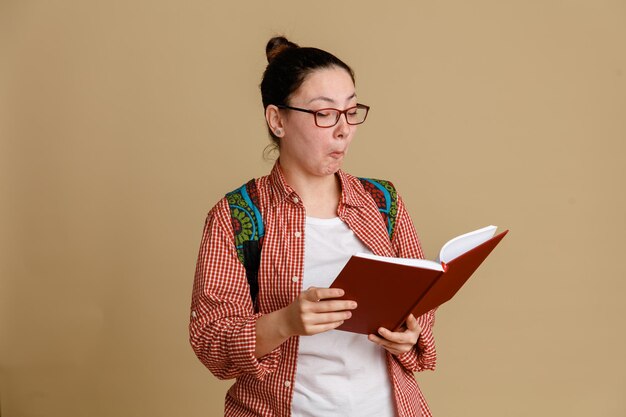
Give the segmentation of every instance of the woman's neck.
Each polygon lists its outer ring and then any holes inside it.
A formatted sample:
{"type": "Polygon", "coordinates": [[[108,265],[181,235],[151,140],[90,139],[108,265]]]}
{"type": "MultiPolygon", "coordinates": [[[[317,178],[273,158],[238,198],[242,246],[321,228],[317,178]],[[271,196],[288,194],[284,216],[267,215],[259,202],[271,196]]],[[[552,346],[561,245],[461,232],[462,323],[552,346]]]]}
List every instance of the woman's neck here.
{"type": "Polygon", "coordinates": [[[305,175],[302,173],[281,167],[286,181],[291,187],[300,197],[306,209],[308,216],[320,218],[332,218],[337,216],[337,209],[341,196],[341,188],[340,181],[337,175],[333,174],[322,176],[305,175]]]}

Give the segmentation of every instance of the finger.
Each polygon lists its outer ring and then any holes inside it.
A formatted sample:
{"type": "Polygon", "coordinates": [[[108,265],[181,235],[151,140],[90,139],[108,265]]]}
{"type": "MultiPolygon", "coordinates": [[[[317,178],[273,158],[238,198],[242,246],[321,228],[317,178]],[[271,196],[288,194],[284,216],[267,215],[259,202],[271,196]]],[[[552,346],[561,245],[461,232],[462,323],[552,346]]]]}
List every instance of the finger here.
{"type": "Polygon", "coordinates": [[[393,354],[399,354],[409,350],[411,346],[407,345],[397,344],[389,341],[374,334],[368,335],[368,339],[373,342],[382,347],[388,351],[393,354]]]}
{"type": "Polygon", "coordinates": [[[342,297],[345,293],[346,292],[342,289],[338,288],[317,288],[317,293],[320,300],[327,299],[337,298],[342,297]]]}
{"type": "Polygon", "coordinates": [[[410,344],[400,344],[394,343],[373,334],[368,335],[369,340],[375,343],[394,355],[400,355],[409,351],[414,347],[410,344]]]}
{"type": "Polygon", "coordinates": [[[301,293],[301,298],[307,301],[315,302],[319,301],[319,298],[317,292],[317,288],[315,287],[309,287],[309,288],[301,293]]]}
{"type": "Polygon", "coordinates": [[[333,298],[337,298],[343,296],[345,292],[341,289],[335,288],[325,288],[309,287],[303,294],[304,298],[309,301],[316,302],[325,299],[333,298]]]}
{"type": "Polygon", "coordinates": [[[330,301],[323,301],[310,303],[305,307],[310,311],[319,313],[328,312],[335,312],[349,310],[353,310],[357,308],[357,304],[355,301],[347,300],[334,300],[330,301]]]}
{"type": "Polygon", "coordinates": [[[344,323],[343,319],[342,321],[339,321],[321,324],[319,325],[315,325],[307,327],[306,332],[305,334],[310,335],[312,335],[325,332],[331,330],[335,329],[344,323]]]}
{"type": "Polygon", "coordinates": [[[381,327],[377,332],[385,339],[392,342],[402,344],[415,344],[417,341],[417,335],[414,331],[408,330],[401,332],[393,332],[385,328],[381,327]]]}
{"type": "Polygon", "coordinates": [[[389,343],[388,341],[377,335],[373,334],[369,334],[368,337],[369,340],[379,345],[384,346],[389,343]]]}
{"type": "Polygon", "coordinates": [[[371,334],[368,336],[370,340],[384,347],[389,348],[394,348],[402,344],[391,341],[390,340],[375,334],[371,334]]]}
{"type": "Polygon", "coordinates": [[[352,314],[350,311],[343,311],[339,312],[325,313],[320,313],[308,315],[305,321],[306,325],[312,326],[323,325],[347,320],[351,318],[352,314]]]}

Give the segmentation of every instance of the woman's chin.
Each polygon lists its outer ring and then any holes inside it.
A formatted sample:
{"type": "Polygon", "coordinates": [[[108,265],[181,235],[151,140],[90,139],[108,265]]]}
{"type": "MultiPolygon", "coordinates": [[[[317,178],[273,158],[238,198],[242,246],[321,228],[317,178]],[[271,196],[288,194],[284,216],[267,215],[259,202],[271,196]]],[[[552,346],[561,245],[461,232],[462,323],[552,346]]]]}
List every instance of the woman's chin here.
{"type": "Polygon", "coordinates": [[[336,162],[331,164],[330,164],[325,167],[324,172],[325,175],[333,175],[337,173],[341,168],[341,162],[336,162]]]}

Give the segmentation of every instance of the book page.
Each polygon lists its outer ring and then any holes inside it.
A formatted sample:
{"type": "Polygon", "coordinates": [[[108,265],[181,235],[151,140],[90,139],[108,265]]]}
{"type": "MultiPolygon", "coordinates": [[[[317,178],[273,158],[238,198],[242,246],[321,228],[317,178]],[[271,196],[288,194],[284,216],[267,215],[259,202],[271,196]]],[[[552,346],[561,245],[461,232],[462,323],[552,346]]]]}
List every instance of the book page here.
{"type": "Polygon", "coordinates": [[[439,259],[444,262],[447,263],[485,242],[494,236],[497,228],[496,226],[491,225],[459,236],[458,236],[447,242],[442,248],[440,252],[439,259]]]}
{"type": "Polygon", "coordinates": [[[371,254],[363,253],[358,253],[353,256],[355,256],[363,258],[376,260],[384,262],[410,266],[418,267],[432,270],[443,271],[443,267],[440,263],[429,260],[424,259],[404,258],[399,258],[380,256],[371,254]]]}

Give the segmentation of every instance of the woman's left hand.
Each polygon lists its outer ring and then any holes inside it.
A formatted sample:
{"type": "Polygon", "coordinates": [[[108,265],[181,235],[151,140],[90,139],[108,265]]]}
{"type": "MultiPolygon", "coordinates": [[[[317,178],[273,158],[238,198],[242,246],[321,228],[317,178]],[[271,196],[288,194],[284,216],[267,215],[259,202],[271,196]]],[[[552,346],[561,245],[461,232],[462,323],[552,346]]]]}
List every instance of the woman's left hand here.
{"type": "Polygon", "coordinates": [[[421,329],[415,317],[411,314],[406,321],[406,328],[402,331],[394,332],[382,327],[379,330],[378,335],[370,334],[368,337],[369,340],[381,346],[394,355],[400,355],[409,351],[413,348],[417,341],[421,332],[421,329]]]}

